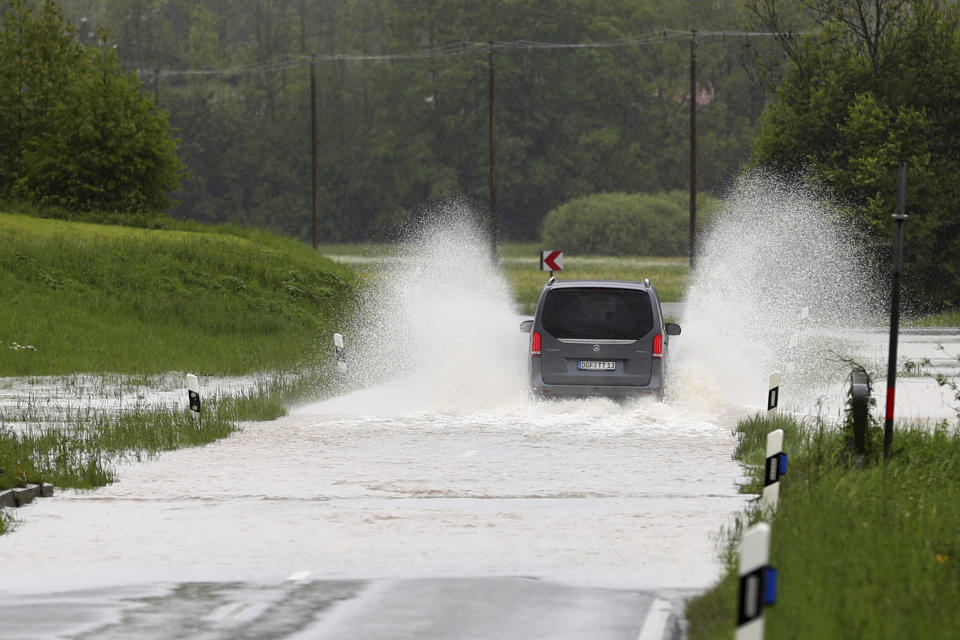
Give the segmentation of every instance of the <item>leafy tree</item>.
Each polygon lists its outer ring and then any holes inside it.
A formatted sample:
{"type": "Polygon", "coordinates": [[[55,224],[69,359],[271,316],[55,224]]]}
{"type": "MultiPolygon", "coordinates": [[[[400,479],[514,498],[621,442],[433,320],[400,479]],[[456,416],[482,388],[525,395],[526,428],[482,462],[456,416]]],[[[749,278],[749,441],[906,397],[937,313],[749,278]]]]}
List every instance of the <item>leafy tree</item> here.
{"type": "MultiPolygon", "coordinates": [[[[953,209],[960,196],[960,113],[955,109],[960,100],[960,9],[956,4],[934,0],[901,0],[893,3],[862,0],[825,0],[804,4],[822,24],[819,31],[790,44],[790,64],[775,99],[763,114],[761,131],[754,146],[754,161],[790,173],[812,172],[849,205],[853,221],[864,229],[876,252],[886,253],[891,242],[891,221],[897,197],[896,167],[901,160],[909,163],[906,275],[919,304],[926,306],[954,306],[960,303],[960,220],[953,209]]],[[[767,1],[753,10],[768,17],[776,3],[767,1]]]]}
{"type": "MultiPolygon", "coordinates": [[[[109,27],[122,62],[145,79],[184,140],[179,153],[195,179],[185,182],[174,215],[204,220],[236,220],[306,237],[310,219],[310,132],[309,55],[400,53],[470,42],[594,42],[615,40],[660,29],[741,29],[738,0],[716,0],[708,4],[694,0],[545,0],[541,2],[440,0],[60,0],[73,20],[109,27]],[[216,74],[183,73],[210,69],[216,74]]],[[[660,42],[653,46],[570,50],[523,48],[496,51],[498,206],[503,237],[533,239],[546,212],[573,198],[605,191],[655,191],[684,188],[688,174],[688,42],[660,42]]],[[[459,195],[485,209],[488,201],[488,55],[482,48],[414,59],[386,61],[325,60],[317,63],[321,237],[335,241],[387,238],[404,211],[417,211],[429,202],[459,195]]],[[[766,93],[762,85],[745,71],[745,42],[733,39],[700,44],[700,78],[713,99],[700,109],[700,187],[716,192],[722,190],[746,157],[766,93]]]]}
{"type": "Polygon", "coordinates": [[[3,15],[0,39],[0,72],[3,76],[0,99],[0,189],[38,202],[82,210],[99,209],[129,212],[162,210],[171,203],[168,193],[178,186],[181,167],[165,114],[156,109],[135,75],[124,72],[115,52],[104,44],[94,48],[77,42],[74,27],[63,19],[56,5],[48,1],[36,13],[22,0],[12,0],[3,15]]]}

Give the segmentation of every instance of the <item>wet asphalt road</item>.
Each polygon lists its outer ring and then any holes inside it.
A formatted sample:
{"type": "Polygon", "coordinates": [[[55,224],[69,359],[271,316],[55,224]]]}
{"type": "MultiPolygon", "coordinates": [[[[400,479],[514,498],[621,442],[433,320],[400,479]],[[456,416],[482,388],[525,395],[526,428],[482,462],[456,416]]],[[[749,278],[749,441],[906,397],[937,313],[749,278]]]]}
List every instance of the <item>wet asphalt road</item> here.
{"type": "Polygon", "coordinates": [[[174,638],[219,639],[267,639],[276,638],[346,640],[454,639],[651,640],[679,637],[680,593],[653,595],[634,590],[578,587],[530,578],[429,579],[362,581],[318,581],[295,575],[281,583],[193,583],[108,588],[5,598],[0,603],[0,637],[7,639],[67,638],[91,640],[174,638]]]}

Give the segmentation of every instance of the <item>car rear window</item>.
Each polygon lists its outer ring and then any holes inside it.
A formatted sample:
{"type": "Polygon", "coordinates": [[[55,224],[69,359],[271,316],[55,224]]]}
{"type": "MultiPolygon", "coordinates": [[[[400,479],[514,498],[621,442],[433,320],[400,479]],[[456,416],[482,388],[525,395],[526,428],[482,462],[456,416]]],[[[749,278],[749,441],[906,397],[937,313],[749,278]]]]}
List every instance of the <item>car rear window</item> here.
{"type": "Polygon", "coordinates": [[[653,327],[653,318],[650,299],[646,291],[630,289],[592,288],[562,288],[548,292],[544,305],[541,319],[544,330],[558,339],[603,339],[636,340],[649,333],[653,327]]]}

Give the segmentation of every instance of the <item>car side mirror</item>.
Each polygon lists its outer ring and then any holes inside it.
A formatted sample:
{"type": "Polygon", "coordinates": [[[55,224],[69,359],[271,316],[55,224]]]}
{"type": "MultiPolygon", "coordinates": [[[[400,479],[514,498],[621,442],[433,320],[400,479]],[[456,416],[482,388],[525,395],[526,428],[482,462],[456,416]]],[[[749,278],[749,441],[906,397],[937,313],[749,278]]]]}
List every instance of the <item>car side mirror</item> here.
{"type": "Polygon", "coordinates": [[[534,320],[530,320],[525,320],[520,323],[519,327],[521,332],[529,333],[533,330],[534,320]]]}
{"type": "Polygon", "coordinates": [[[668,323],[664,325],[666,334],[672,336],[681,334],[681,328],[679,324],[672,323],[668,323]]]}

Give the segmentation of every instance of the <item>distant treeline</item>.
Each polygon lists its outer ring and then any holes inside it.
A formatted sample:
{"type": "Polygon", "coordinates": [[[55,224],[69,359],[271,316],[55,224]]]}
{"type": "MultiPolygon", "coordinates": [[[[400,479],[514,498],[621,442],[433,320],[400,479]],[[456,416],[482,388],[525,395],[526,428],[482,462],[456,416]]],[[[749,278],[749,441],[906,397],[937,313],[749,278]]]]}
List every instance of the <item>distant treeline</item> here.
{"type": "MultiPolygon", "coordinates": [[[[405,214],[447,197],[473,198],[480,209],[489,205],[488,131],[489,55],[487,47],[444,47],[462,42],[597,43],[641,35],[649,37],[626,46],[575,49],[519,46],[494,51],[496,90],[497,199],[503,235],[512,239],[535,239],[546,212],[574,198],[598,192],[656,192],[686,188],[689,175],[690,31],[742,30],[747,22],[735,0],[545,0],[537,2],[442,0],[62,0],[59,4],[84,37],[106,28],[124,66],[136,70],[181,137],[179,156],[189,171],[172,214],[204,221],[245,223],[308,238],[311,223],[310,56],[324,56],[316,62],[321,237],[325,242],[388,238],[405,214]],[[412,59],[358,60],[336,54],[401,54],[427,49],[434,53],[412,59]]],[[[760,74],[778,70],[780,51],[770,38],[701,38],[697,44],[699,185],[703,191],[720,192],[748,156],[769,91],[760,74]]]]}

